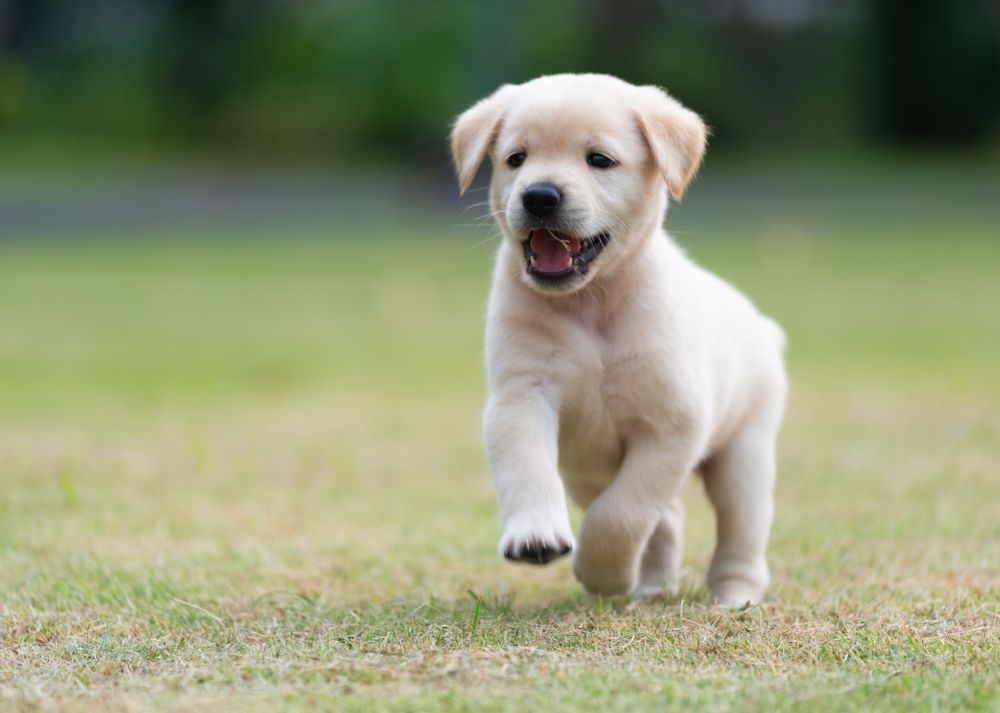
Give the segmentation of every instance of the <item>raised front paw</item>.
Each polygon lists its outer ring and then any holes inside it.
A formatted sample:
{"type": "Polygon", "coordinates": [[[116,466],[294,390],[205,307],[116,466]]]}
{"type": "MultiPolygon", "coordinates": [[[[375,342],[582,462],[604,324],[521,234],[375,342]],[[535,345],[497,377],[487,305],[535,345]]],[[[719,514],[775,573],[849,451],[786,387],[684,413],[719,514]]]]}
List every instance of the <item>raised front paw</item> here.
{"type": "Polygon", "coordinates": [[[568,525],[554,525],[528,519],[511,523],[506,526],[500,541],[500,552],[508,560],[538,565],[544,565],[571,552],[574,546],[574,539],[568,525]]]}

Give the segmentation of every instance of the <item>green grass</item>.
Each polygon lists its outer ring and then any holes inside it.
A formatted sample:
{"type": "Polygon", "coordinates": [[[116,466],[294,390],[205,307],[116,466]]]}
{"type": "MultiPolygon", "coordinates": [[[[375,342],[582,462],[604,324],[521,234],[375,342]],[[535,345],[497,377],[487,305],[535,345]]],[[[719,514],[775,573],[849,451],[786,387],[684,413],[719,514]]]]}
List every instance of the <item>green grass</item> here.
{"type": "Polygon", "coordinates": [[[251,242],[198,240],[74,244],[69,241],[0,246],[0,699],[13,709],[465,710],[469,711],[576,710],[990,710],[998,697],[1000,555],[996,476],[1000,453],[1000,242],[974,225],[941,239],[918,226],[892,235],[772,229],[683,239],[696,258],[741,286],[789,331],[792,395],[783,437],[771,560],[775,583],[764,605],[730,613],[711,608],[701,583],[712,544],[712,517],[695,483],[688,486],[689,517],[683,594],[674,599],[600,601],[581,593],[565,561],[542,570],[510,566],[495,556],[497,528],[492,492],[480,445],[478,418],[484,394],[479,352],[491,252],[446,235],[334,240],[275,234],[251,242]]]}

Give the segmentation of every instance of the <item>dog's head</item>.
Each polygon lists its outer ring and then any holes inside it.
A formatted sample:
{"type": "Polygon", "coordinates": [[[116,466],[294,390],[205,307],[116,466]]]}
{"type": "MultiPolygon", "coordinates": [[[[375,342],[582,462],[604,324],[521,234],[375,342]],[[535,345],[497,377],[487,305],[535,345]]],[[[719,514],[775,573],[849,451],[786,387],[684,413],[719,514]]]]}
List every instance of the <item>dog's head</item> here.
{"type": "Polygon", "coordinates": [[[505,236],[524,257],[524,278],[531,287],[548,292],[570,292],[580,289],[599,273],[613,271],[659,225],[666,207],[666,188],[678,200],[700,163],[706,143],[706,127],[700,118],[659,88],[635,86],[606,75],[559,75],[542,77],[521,85],[506,85],[468,109],[456,121],[451,135],[452,151],[462,193],[468,188],[485,156],[490,154],[493,170],[490,192],[490,206],[505,236]]]}

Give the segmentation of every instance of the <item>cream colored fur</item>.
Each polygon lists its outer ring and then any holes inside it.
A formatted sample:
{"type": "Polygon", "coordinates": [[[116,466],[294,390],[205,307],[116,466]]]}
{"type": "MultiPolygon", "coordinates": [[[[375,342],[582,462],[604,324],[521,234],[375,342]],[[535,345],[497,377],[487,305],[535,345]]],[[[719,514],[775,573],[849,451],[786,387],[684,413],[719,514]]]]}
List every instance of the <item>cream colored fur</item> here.
{"type": "Polygon", "coordinates": [[[681,560],[683,513],[677,494],[690,472],[700,472],[717,517],[717,544],[708,575],[708,586],[719,603],[732,606],[760,600],[770,580],[765,552],[772,520],[776,441],[786,393],[782,330],[733,287],[691,262],[662,229],[669,192],[679,200],[702,158],[707,134],[701,119],[657,87],[638,87],[605,75],[556,75],[500,89],[459,116],[451,136],[454,159],[463,192],[488,154],[494,164],[489,200],[504,237],[498,253],[487,317],[486,356],[489,396],[484,418],[485,443],[497,493],[502,529],[500,551],[510,554],[574,547],[574,574],[590,592],[641,595],[676,591],[681,560]],[[538,285],[528,273],[521,245],[528,235],[521,193],[535,182],[550,182],[562,188],[565,218],[580,237],[607,231],[613,238],[578,282],[561,290],[538,285]],[[566,491],[586,512],[576,541],[568,517],[566,491]],[[585,157],[596,150],[618,161],[611,169],[594,168],[585,157]],[[514,152],[525,152],[524,165],[513,169],[505,161],[514,152]]]}

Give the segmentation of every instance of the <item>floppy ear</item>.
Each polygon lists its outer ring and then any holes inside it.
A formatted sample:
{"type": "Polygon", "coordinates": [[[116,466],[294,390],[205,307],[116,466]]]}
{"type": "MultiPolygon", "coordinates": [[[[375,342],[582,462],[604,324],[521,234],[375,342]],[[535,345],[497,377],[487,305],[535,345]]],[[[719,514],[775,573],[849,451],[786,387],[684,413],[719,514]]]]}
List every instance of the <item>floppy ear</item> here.
{"type": "Polygon", "coordinates": [[[459,181],[460,193],[464,193],[471,183],[479,167],[495,141],[504,115],[509,106],[514,85],[503,85],[492,95],[478,102],[458,117],[454,124],[451,134],[451,143],[452,155],[459,181]]]}
{"type": "Polygon", "coordinates": [[[642,97],[636,112],[638,125],[650,149],[657,166],[674,198],[680,200],[687,186],[701,162],[706,146],[708,130],[700,117],[658,87],[640,87],[642,97]]]}

